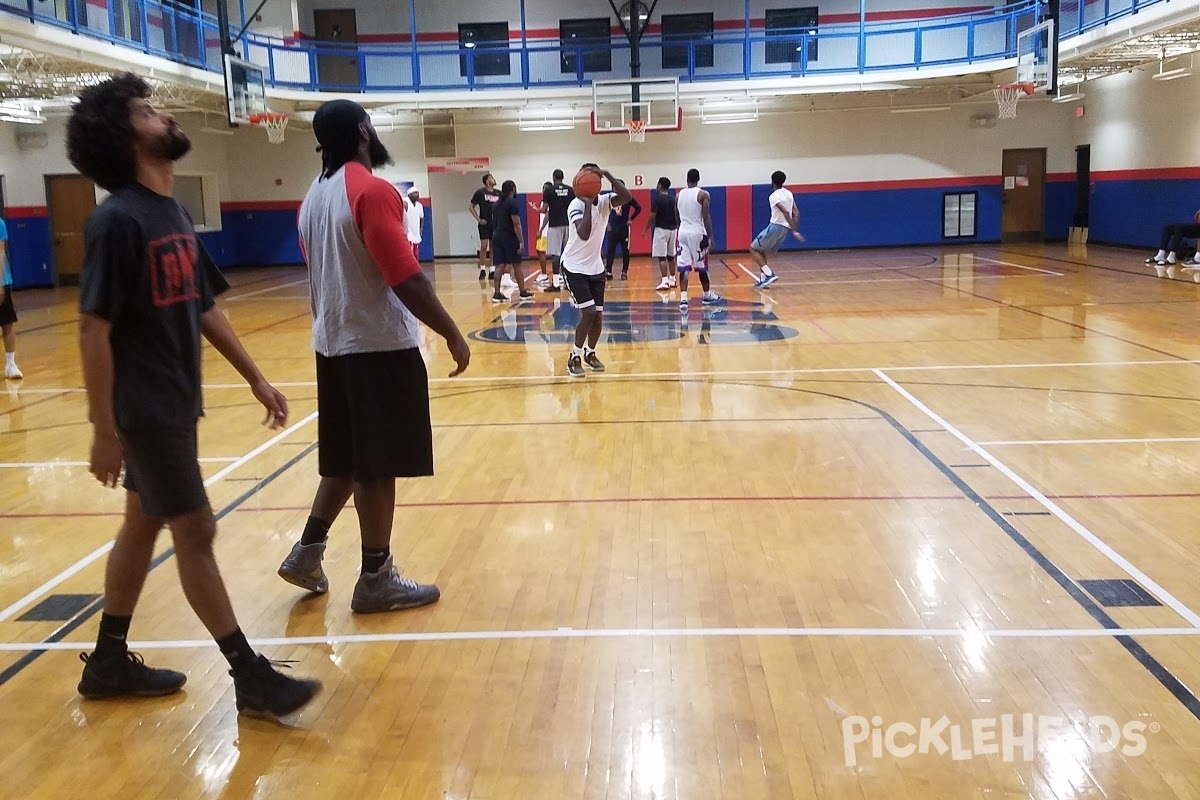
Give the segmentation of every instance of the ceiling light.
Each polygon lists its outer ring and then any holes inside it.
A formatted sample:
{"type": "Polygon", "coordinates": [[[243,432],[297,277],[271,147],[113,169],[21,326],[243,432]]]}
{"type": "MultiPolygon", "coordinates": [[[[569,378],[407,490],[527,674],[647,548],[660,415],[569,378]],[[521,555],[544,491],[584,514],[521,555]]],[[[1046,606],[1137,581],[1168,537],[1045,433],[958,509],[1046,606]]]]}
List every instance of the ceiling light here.
{"type": "Polygon", "coordinates": [[[1191,69],[1187,68],[1179,68],[1163,72],[1160,64],[1160,72],[1151,76],[1153,80],[1168,81],[1191,76],[1193,74],[1191,69]]]}

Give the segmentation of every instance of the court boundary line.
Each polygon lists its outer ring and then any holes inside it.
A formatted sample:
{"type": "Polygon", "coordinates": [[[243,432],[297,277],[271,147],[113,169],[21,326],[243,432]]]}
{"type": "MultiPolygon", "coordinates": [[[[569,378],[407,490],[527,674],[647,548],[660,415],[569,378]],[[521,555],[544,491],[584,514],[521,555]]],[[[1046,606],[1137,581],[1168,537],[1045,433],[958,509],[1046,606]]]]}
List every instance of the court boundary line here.
{"type": "Polygon", "coordinates": [[[1147,437],[1143,438],[1075,439],[1021,440],[978,441],[979,446],[1021,446],[1044,445],[1109,445],[1132,444],[1171,443],[1189,443],[1200,442],[1200,436],[1195,437],[1147,437]]]}
{"type": "Polygon", "coordinates": [[[924,415],[947,431],[969,449],[987,462],[1106,558],[1114,565],[1136,580],[1147,590],[1195,628],[1200,629],[1200,616],[1087,528],[1070,514],[980,445],[957,429],[882,371],[876,369],[877,376],[924,415]]]}
{"type": "MultiPolygon", "coordinates": [[[[30,469],[64,467],[89,467],[91,462],[83,461],[45,461],[43,462],[0,462],[0,469],[30,469]]],[[[203,457],[198,459],[198,463],[227,463],[236,462],[239,457],[203,457]]]]}
{"type": "MultiPolygon", "coordinates": [[[[631,373],[602,373],[589,375],[589,380],[606,380],[666,378],[766,376],[873,373],[877,370],[892,372],[936,371],[1087,368],[1200,364],[1200,359],[1160,359],[1117,361],[977,364],[876,366],[715,371],[631,373]]],[[[517,382],[550,380],[571,383],[579,381],[569,376],[552,374],[536,375],[525,374],[514,376],[459,376],[452,378],[429,378],[430,384],[477,382],[517,382]]],[[[21,394],[79,394],[87,392],[83,387],[23,389],[21,394]]],[[[245,389],[245,383],[203,384],[203,390],[222,390],[245,389]]],[[[290,388],[315,387],[316,381],[273,382],[275,387],[290,388]]]]}
{"type": "MultiPolygon", "coordinates": [[[[1080,639],[1119,638],[1131,636],[1186,637],[1200,636],[1200,628],[1139,628],[1135,629],[1081,628],[1016,629],[898,628],[801,628],[778,627],[748,628],[604,628],[600,629],[561,627],[557,628],[504,630],[387,632],[352,634],[249,638],[249,644],[258,647],[415,642],[487,641],[520,639],[697,638],[731,637],[736,638],[847,638],[860,637],[909,639],[953,639],[982,636],[991,639],[1080,639]]],[[[60,641],[0,642],[0,652],[35,651],[39,652],[70,651],[89,646],[90,642],[60,641]]],[[[213,639],[131,640],[127,646],[139,650],[206,649],[214,647],[213,639]]]]}
{"type": "MultiPolygon", "coordinates": [[[[7,607],[0,611],[0,623],[7,621],[15,614],[59,585],[72,577],[111,551],[115,543],[114,538],[77,561],[7,607]]],[[[274,446],[294,432],[317,418],[317,412],[312,412],[308,416],[293,424],[204,480],[204,487],[208,488],[218,482],[226,476],[274,446]]]]}

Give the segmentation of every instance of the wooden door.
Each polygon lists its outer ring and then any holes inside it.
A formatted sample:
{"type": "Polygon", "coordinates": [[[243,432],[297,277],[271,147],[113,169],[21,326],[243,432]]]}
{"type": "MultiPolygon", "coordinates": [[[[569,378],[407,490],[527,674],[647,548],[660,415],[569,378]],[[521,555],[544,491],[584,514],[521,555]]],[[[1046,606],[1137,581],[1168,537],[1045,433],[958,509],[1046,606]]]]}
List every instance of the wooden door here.
{"type": "Polygon", "coordinates": [[[96,206],[95,185],[90,179],[77,175],[57,175],[46,178],[53,265],[57,285],[78,285],[84,258],[84,230],[87,217],[96,206]]]}
{"type": "Polygon", "coordinates": [[[315,38],[319,43],[343,47],[328,50],[318,56],[318,82],[324,85],[332,85],[358,87],[360,83],[357,52],[354,47],[357,43],[356,16],[354,9],[322,9],[313,11],[315,38]]]}
{"type": "Polygon", "coordinates": [[[1039,241],[1043,239],[1046,171],[1046,149],[1029,149],[1009,150],[1005,149],[1002,158],[1002,218],[1001,241],[1039,241]]]}

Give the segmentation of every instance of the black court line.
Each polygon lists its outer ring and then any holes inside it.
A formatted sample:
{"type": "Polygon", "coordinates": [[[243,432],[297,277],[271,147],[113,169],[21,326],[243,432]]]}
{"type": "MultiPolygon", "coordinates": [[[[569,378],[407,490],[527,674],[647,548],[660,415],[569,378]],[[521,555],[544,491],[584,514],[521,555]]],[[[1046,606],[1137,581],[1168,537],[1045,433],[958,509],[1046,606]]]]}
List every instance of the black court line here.
{"type": "MultiPolygon", "coordinates": [[[[216,520],[219,521],[245,503],[317,449],[317,443],[310,444],[302,451],[233,501],[216,514],[216,520]]],[[[103,595],[81,611],[77,616],[55,631],[43,640],[44,644],[60,642],[103,609],[103,595]]],[[[28,652],[0,673],[0,687],[2,687],[48,651],[44,650],[33,650],[28,652]]],[[[148,574],[171,558],[176,551],[172,546],[151,561],[148,574]]],[[[88,650],[89,645],[84,644],[80,646],[88,650]]]]}
{"type": "Polygon", "coordinates": [[[951,469],[974,468],[982,468],[992,466],[989,464],[952,464],[948,465],[951,469]]]}
{"type": "Polygon", "coordinates": [[[1052,516],[1051,512],[1047,511],[1026,511],[1024,512],[1011,511],[1002,513],[1007,516],[1052,516]]]}

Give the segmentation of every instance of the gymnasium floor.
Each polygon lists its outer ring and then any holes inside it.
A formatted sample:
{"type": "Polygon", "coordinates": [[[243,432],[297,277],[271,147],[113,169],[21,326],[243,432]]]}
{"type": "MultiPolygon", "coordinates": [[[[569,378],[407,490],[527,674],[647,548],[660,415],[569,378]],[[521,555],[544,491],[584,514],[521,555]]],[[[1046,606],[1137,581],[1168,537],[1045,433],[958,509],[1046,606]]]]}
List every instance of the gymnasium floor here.
{"type": "Polygon", "coordinates": [[[284,725],[237,716],[225,663],[183,601],[165,535],[130,636],[150,662],[188,671],[186,693],[160,700],[84,703],[75,693],[81,653],[94,639],[105,552],[120,518],[121,498],[87,475],[89,432],[77,358],[74,291],[19,293],[21,385],[0,390],[0,731],[0,796],[16,798],[886,798],[1200,797],[1200,580],[1200,473],[1199,285],[1146,275],[1140,251],[1050,245],[806,253],[777,261],[782,280],[767,294],[754,291],[745,275],[716,266],[721,311],[693,307],[682,326],[676,298],[660,299],[645,259],[609,293],[607,374],[572,381],[563,369],[573,311],[541,293],[531,305],[494,307],[468,264],[433,269],[440,295],[473,343],[470,371],[453,380],[444,346],[429,341],[438,475],[400,486],[393,549],[408,575],[440,584],[442,602],[422,610],[356,619],[347,607],[360,556],[352,514],[333,527],[327,563],[333,590],[314,600],[275,577],[316,488],[313,364],[303,269],[235,270],[224,307],[252,354],[291,399],[292,426],[274,436],[233,371],[206,351],[207,416],[200,448],[220,522],[219,556],[244,628],[266,653],[326,682],[315,704],[284,725]]]}

